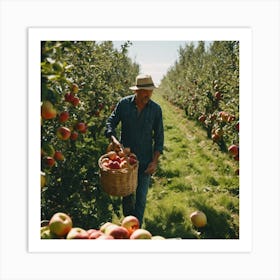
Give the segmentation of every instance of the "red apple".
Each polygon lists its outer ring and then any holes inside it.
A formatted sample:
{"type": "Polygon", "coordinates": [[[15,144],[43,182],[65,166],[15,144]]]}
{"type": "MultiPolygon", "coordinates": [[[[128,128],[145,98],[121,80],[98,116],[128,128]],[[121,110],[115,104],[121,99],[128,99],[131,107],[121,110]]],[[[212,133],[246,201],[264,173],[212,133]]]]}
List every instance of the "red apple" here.
{"type": "Polygon", "coordinates": [[[78,131],[82,132],[86,130],[86,124],[84,122],[81,122],[77,123],[75,127],[78,131]]]}
{"type": "Polygon", "coordinates": [[[50,156],[46,156],[45,158],[44,156],[44,161],[46,165],[50,167],[54,166],[55,162],[55,159],[54,158],[50,156]]]}
{"type": "Polygon", "coordinates": [[[133,156],[129,156],[128,161],[130,165],[133,165],[137,163],[137,161],[135,157],[133,156]]]}
{"type": "Polygon", "coordinates": [[[57,130],[57,137],[62,140],[66,140],[70,138],[71,134],[71,132],[69,128],[65,127],[59,127],[57,130]]]}
{"type": "Polygon", "coordinates": [[[236,130],[239,131],[239,121],[238,121],[235,126],[236,130]]]}
{"type": "Polygon", "coordinates": [[[222,98],[222,94],[218,91],[216,92],[215,93],[215,97],[218,101],[219,100],[222,98]]]}
{"type": "Polygon", "coordinates": [[[109,163],[108,166],[110,169],[121,169],[120,163],[117,161],[113,161],[109,163]]]}
{"type": "Polygon", "coordinates": [[[59,161],[63,161],[65,159],[63,153],[60,151],[55,151],[54,158],[55,160],[59,161]]]}
{"type": "Polygon", "coordinates": [[[129,233],[129,237],[135,230],[140,228],[140,224],[138,218],[134,216],[130,215],[128,216],[126,216],[122,221],[121,226],[127,229],[129,233]]]}
{"type": "Polygon", "coordinates": [[[200,116],[199,117],[198,119],[200,122],[204,122],[206,120],[206,116],[204,114],[200,116]]]}
{"type": "Polygon", "coordinates": [[[66,239],[88,239],[89,235],[87,231],[84,229],[77,227],[75,227],[71,229],[68,233],[66,237],[66,239]]]}
{"type": "Polygon", "coordinates": [[[206,226],[207,222],[207,218],[205,214],[201,211],[195,211],[191,213],[190,218],[193,225],[199,228],[202,227],[206,226]]]}
{"type": "Polygon", "coordinates": [[[72,103],[74,96],[72,93],[67,93],[64,95],[65,101],[72,103]]]}
{"type": "Polygon", "coordinates": [[[69,215],[66,214],[62,212],[58,212],[54,214],[50,220],[49,225],[50,231],[60,237],[65,236],[66,236],[71,229],[72,227],[72,220],[69,215]]]}
{"type": "Polygon", "coordinates": [[[150,239],[152,238],[152,234],[147,230],[139,228],[140,229],[137,229],[131,234],[130,239],[150,239]]]}
{"type": "Polygon", "coordinates": [[[115,225],[110,225],[106,230],[106,234],[111,236],[115,239],[128,239],[129,237],[129,231],[125,228],[121,226],[115,225]]]}
{"type": "Polygon", "coordinates": [[[220,136],[218,134],[214,133],[211,135],[211,139],[215,142],[219,140],[220,138],[220,136]]]}
{"type": "Polygon", "coordinates": [[[120,163],[122,162],[121,158],[117,155],[115,159],[113,160],[116,161],[120,163]]]}
{"type": "Polygon", "coordinates": [[[50,101],[44,101],[41,107],[41,117],[44,119],[51,119],[55,118],[57,114],[56,110],[53,105],[50,101]]]}
{"type": "Polygon", "coordinates": [[[102,233],[101,231],[102,230],[92,229],[87,231],[89,235],[90,236],[87,238],[91,239],[96,239],[102,235],[104,235],[103,231],[102,233]]]}
{"type": "Polygon", "coordinates": [[[78,138],[78,133],[75,131],[73,131],[70,136],[70,139],[74,141],[78,138]]]}
{"type": "Polygon", "coordinates": [[[239,147],[236,145],[231,145],[230,147],[229,145],[228,151],[231,155],[235,157],[236,156],[239,154],[239,147]]]}
{"type": "Polygon", "coordinates": [[[64,111],[60,113],[59,117],[59,121],[62,122],[66,122],[69,118],[69,113],[66,111],[64,111]]]}
{"type": "Polygon", "coordinates": [[[74,96],[71,102],[73,106],[77,106],[79,104],[80,100],[77,96],[74,96]]]}

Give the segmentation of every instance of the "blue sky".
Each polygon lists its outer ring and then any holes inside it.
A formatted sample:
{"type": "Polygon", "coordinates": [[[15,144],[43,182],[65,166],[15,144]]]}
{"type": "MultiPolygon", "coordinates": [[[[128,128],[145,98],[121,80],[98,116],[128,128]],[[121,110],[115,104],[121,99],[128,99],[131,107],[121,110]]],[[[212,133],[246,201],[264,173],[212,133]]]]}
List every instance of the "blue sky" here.
{"type": "MultiPolygon", "coordinates": [[[[132,44],[129,48],[128,54],[131,59],[140,65],[140,72],[152,75],[152,77],[155,83],[158,84],[169,68],[174,65],[175,62],[178,58],[178,51],[180,46],[184,46],[188,41],[132,41],[132,44]]],[[[113,41],[115,47],[119,48],[125,41],[113,41]]]]}

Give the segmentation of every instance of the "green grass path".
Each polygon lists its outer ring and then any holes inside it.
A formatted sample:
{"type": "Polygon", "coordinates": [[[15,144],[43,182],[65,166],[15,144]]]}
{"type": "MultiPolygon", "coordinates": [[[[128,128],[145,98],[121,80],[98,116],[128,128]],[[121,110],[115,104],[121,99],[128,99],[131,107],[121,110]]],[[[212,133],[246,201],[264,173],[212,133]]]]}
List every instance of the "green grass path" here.
{"type": "Polygon", "coordinates": [[[239,234],[239,177],[235,175],[235,171],[238,167],[238,162],[234,161],[227,153],[222,153],[217,145],[207,138],[206,131],[196,123],[187,119],[183,111],[172,105],[161,97],[158,93],[154,93],[153,100],[161,105],[163,112],[165,135],[164,153],[161,157],[159,167],[157,172],[152,179],[152,184],[149,190],[146,209],[144,226],[148,229],[155,235],[161,235],[168,238],[176,237],[187,238],[216,238],[229,239],[238,238],[239,234]],[[190,213],[195,210],[201,210],[206,214],[208,221],[207,227],[200,229],[194,228],[190,221],[189,217],[190,213]]]}

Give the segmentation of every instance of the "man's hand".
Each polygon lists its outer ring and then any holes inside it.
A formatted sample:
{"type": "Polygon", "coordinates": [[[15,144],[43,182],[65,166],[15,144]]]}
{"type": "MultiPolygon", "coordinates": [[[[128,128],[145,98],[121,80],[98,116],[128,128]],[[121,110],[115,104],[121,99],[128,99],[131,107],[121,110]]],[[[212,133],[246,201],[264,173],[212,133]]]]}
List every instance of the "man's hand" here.
{"type": "Polygon", "coordinates": [[[149,163],[149,164],[146,170],[145,171],[146,174],[152,175],[154,172],[155,174],[155,172],[157,168],[157,162],[153,162],[149,163]]]}
{"type": "Polygon", "coordinates": [[[116,139],[117,138],[112,135],[111,138],[113,145],[113,149],[118,151],[119,150],[123,149],[122,148],[122,147],[121,143],[116,139]]]}

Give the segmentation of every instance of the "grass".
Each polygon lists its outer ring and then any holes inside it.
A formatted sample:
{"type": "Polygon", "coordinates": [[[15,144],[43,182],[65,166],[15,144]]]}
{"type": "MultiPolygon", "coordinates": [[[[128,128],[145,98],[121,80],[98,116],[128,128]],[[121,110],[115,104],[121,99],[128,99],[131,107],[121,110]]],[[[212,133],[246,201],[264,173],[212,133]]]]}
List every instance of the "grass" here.
{"type": "Polygon", "coordinates": [[[228,154],[220,151],[218,146],[212,142],[212,140],[207,138],[206,131],[194,122],[187,119],[183,111],[175,107],[165,100],[156,92],[152,98],[161,105],[163,112],[165,135],[164,153],[161,157],[157,173],[153,176],[152,181],[147,198],[147,203],[143,227],[151,231],[152,235],[161,235],[167,238],[174,238],[179,237],[183,238],[228,239],[235,239],[239,237],[239,177],[235,175],[235,171],[238,167],[238,163],[232,160],[228,154]],[[195,228],[191,223],[189,216],[194,210],[201,210],[206,214],[208,222],[206,227],[199,229],[195,228]]]}

